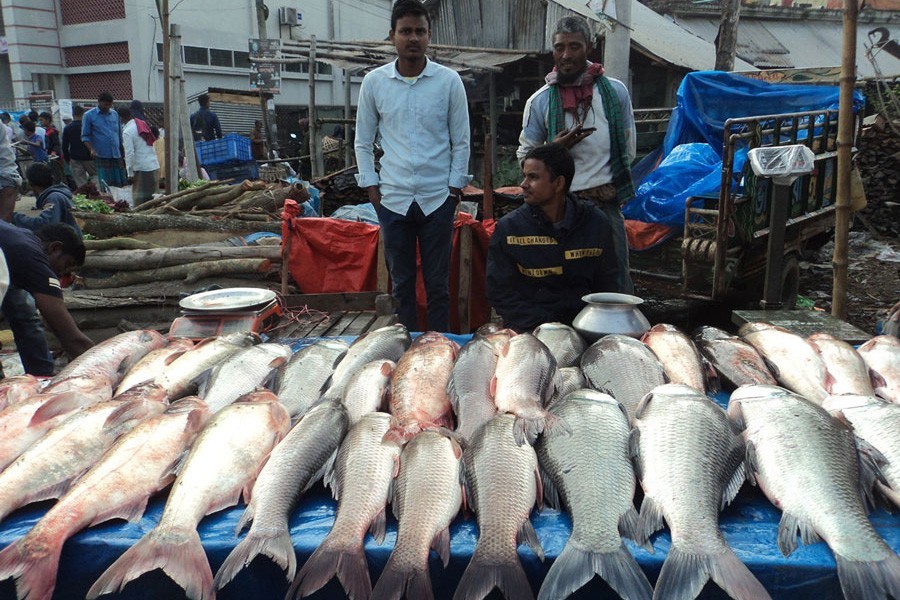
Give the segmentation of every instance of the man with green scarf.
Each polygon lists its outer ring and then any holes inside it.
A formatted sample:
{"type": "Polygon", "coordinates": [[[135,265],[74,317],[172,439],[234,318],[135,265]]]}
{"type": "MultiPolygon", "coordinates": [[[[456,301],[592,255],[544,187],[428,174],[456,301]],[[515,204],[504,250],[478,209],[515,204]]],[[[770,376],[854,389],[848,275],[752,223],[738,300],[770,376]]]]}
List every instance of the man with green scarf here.
{"type": "Polygon", "coordinates": [[[622,81],[605,77],[602,64],[590,62],[587,57],[592,48],[592,35],[587,21],[580,16],[568,16],[558,20],[553,29],[552,47],[555,69],[546,76],[546,84],[529,98],[525,106],[517,156],[521,161],[530,150],[545,143],[557,143],[569,149],[575,161],[576,172],[571,187],[573,194],[595,203],[610,218],[619,268],[618,292],[631,294],[634,290],[628,268],[628,248],[621,206],[635,195],[629,167],[635,156],[636,134],[630,96],[622,81]]]}

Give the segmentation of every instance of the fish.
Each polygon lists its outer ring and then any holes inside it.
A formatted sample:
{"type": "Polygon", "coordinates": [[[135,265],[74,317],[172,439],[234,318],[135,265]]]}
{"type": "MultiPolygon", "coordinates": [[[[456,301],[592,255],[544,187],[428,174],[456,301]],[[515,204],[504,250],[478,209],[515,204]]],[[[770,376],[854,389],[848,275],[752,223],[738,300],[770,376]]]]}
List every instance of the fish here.
{"type": "Polygon", "coordinates": [[[397,443],[382,440],[393,423],[395,417],[383,412],[374,412],[363,416],[349,431],[339,449],[333,470],[326,474],[325,479],[338,503],[334,526],[300,570],[289,589],[287,598],[301,598],[313,594],[336,576],[350,598],[361,599],[370,597],[372,588],[364,547],[366,531],[370,530],[378,545],[384,541],[386,522],[386,510],[391,484],[399,471],[401,448],[397,443]]]}
{"type": "Polygon", "coordinates": [[[382,359],[398,362],[412,343],[407,328],[401,324],[395,324],[371,331],[359,337],[351,344],[344,357],[335,368],[331,378],[327,381],[325,394],[333,398],[341,398],[344,389],[353,374],[371,361],[382,359]]]}
{"type": "Polygon", "coordinates": [[[868,367],[875,395],[892,402],[900,404],[900,340],[894,336],[880,335],[869,340],[860,346],[858,351],[868,367]]]}
{"type": "Polygon", "coordinates": [[[258,335],[250,333],[234,333],[216,337],[208,338],[196,344],[193,348],[174,360],[158,375],[154,381],[166,389],[170,400],[174,400],[197,391],[199,381],[202,375],[221,363],[229,356],[241,349],[251,346],[259,341],[258,335]]]}
{"type": "Polygon", "coordinates": [[[829,394],[826,388],[827,371],[825,365],[817,351],[806,339],[783,328],[763,323],[747,323],[739,328],[739,335],[754,347],[763,357],[768,368],[779,384],[816,403],[821,403],[829,394]]]}
{"type": "Polygon", "coordinates": [[[165,337],[153,330],[136,330],[117,335],[94,346],[74,359],[52,378],[47,390],[51,391],[54,386],[70,378],[83,376],[87,377],[102,376],[108,377],[114,388],[128,371],[142,358],[151,351],[164,347],[167,342],[165,337]]]}
{"type": "Polygon", "coordinates": [[[294,425],[282,441],[275,447],[258,476],[252,490],[251,498],[238,523],[235,533],[239,533],[252,522],[248,533],[225,559],[214,579],[215,589],[221,589],[260,554],[268,556],[285,571],[289,582],[296,574],[296,559],[289,526],[291,512],[300,496],[322,478],[329,462],[334,460],[339,445],[347,430],[349,420],[346,409],[339,403],[327,400],[314,406],[294,425]]]}
{"type": "Polygon", "coordinates": [[[10,377],[0,380],[0,411],[8,406],[29,398],[33,395],[38,393],[43,389],[43,384],[42,380],[32,375],[27,374],[22,376],[10,377]]]}
{"type": "Polygon", "coordinates": [[[481,600],[497,587],[508,600],[533,600],[534,595],[518,556],[517,549],[520,541],[525,541],[542,562],[545,555],[529,518],[533,507],[543,504],[537,455],[531,445],[515,443],[513,432],[517,425],[516,416],[504,413],[494,417],[479,430],[464,452],[465,476],[468,505],[474,509],[477,519],[479,535],[473,555],[462,576],[452,600],[481,600]]]}
{"type": "Polygon", "coordinates": [[[346,409],[349,417],[349,426],[353,425],[366,414],[382,410],[388,395],[392,375],[397,364],[389,360],[378,360],[367,364],[353,375],[343,392],[341,402],[346,409]]]}
{"type": "Polygon", "coordinates": [[[575,329],[563,323],[552,322],[542,324],[535,328],[532,334],[546,345],[556,360],[558,368],[572,367],[578,364],[583,353],[587,347],[587,343],[575,329]]]}
{"type": "Polygon", "coordinates": [[[461,348],[452,370],[448,390],[452,406],[457,419],[457,427],[456,432],[466,440],[470,439],[481,426],[496,414],[497,410],[492,397],[490,388],[501,348],[515,333],[508,329],[504,329],[482,334],[477,334],[461,348]]]}
{"type": "Polygon", "coordinates": [[[620,532],[641,544],[648,544],[637,529],[638,517],[633,504],[636,481],[629,449],[630,419],[623,406],[609,395],[591,390],[584,389],[572,392],[553,405],[551,412],[566,420],[572,429],[571,436],[548,436],[540,437],[535,447],[542,473],[544,498],[552,506],[566,509],[572,517],[572,533],[561,553],[551,566],[539,591],[538,600],[551,600],[567,598],[598,574],[622,597],[631,600],[650,600],[653,594],[652,587],[640,567],[621,541],[620,532]]]}
{"type": "Polygon", "coordinates": [[[658,324],[653,326],[641,337],[641,341],[651,349],[664,368],[668,382],[684,384],[705,393],[708,389],[713,392],[718,391],[718,384],[713,381],[714,377],[710,377],[711,369],[690,338],[673,325],[665,324],[658,324]]]}
{"type": "Polygon", "coordinates": [[[89,407],[71,414],[37,440],[0,474],[0,521],[21,506],[43,500],[60,498],[76,478],[93,466],[121,435],[125,434],[146,418],[162,413],[167,406],[165,391],[151,384],[145,389],[135,388],[130,394],[89,407]]]}
{"type": "Polygon", "coordinates": [[[702,326],[694,333],[694,341],[702,354],[712,366],[718,375],[720,380],[726,381],[733,389],[742,385],[757,384],[776,385],[776,381],[767,367],[763,358],[755,348],[741,338],[714,327],[702,326]]]}
{"type": "Polygon", "coordinates": [[[18,597],[33,600],[50,600],[53,594],[61,553],[65,541],[82,529],[113,519],[139,520],[145,509],[149,497],[170,484],[184,453],[208,419],[210,413],[198,398],[185,398],[170,405],[164,413],[144,421],[119,438],[97,463],[76,482],[24,537],[19,538],[0,552],[0,580],[15,577],[18,597]]]}
{"type": "Polygon", "coordinates": [[[850,344],[827,333],[816,333],[808,336],[807,340],[818,353],[822,359],[827,371],[826,382],[826,387],[831,395],[851,394],[869,396],[874,395],[874,390],[871,383],[868,369],[862,357],[850,344]]]}
{"type": "Polygon", "coordinates": [[[491,386],[491,393],[498,411],[516,415],[514,433],[516,444],[533,443],[541,433],[564,433],[568,431],[567,423],[544,409],[560,384],[556,360],[544,344],[533,335],[525,333],[514,336],[502,347],[491,386]]]}
{"type": "Polygon", "coordinates": [[[291,348],[286,345],[274,343],[264,343],[239,350],[229,356],[211,371],[209,377],[201,387],[198,394],[207,404],[210,410],[215,413],[245,395],[264,385],[274,377],[276,369],[286,364],[291,354],[291,348]]]}
{"type": "Polygon", "coordinates": [[[185,338],[180,338],[170,341],[166,346],[149,352],[134,365],[126,374],[115,390],[115,394],[117,395],[138,385],[154,380],[161,371],[168,365],[185,352],[195,347],[193,341],[185,338]]]}
{"type": "Polygon", "coordinates": [[[784,556],[789,556],[796,548],[798,531],[804,544],[825,540],[834,554],[840,584],[845,598],[869,598],[900,597],[900,559],[877,533],[867,517],[860,485],[862,466],[867,481],[874,479],[874,467],[857,457],[853,435],[848,427],[833,417],[818,404],[782,388],[774,386],[745,386],[732,393],[728,407],[729,416],[742,430],[746,441],[748,466],[753,478],[770,501],[783,511],[777,534],[778,546],[784,556]]]}
{"type": "Polygon", "coordinates": [[[400,458],[399,469],[394,483],[391,505],[398,522],[396,542],[389,558],[371,594],[371,600],[398,600],[402,598],[433,599],[428,562],[430,550],[435,549],[446,568],[450,557],[449,526],[458,513],[463,503],[462,449],[454,438],[446,435],[447,431],[426,430],[419,433],[403,448],[400,458]]]}
{"type": "Polygon", "coordinates": [[[588,384],[580,367],[575,366],[571,367],[559,368],[559,386],[553,396],[548,402],[545,408],[549,409],[559,400],[564,398],[569,394],[577,390],[588,388],[588,384]]]}
{"type": "Polygon", "coordinates": [[[391,380],[390,412],[397,418],[399,425],[388,434],[407,440],[420,431],[430,427],[453,427],[452,405],[447,390],[455,360],[460,346],[438,332],[426,332],[419,336],[398,361],[391,380]]]}
{"type": "Polygon", "coordinates": [[[881,493],[898,508],[900,508],[900,433],[900,405],[884,401],[873,396],[833,395],[824,400],[823,407],[833,415],[850,426],[856,438],[859,450],[879,466],[884,481],[877,479],[873,483],[881,493]]]}
{"type": "Polygon", "coordinates": [[[610,395],[622,404],[631,419],[633,419],[641,399],[654,388],[666,382],[665,370],[652,350],[638,340],[629,336],[617,334],[610,334],[599,339],[586,350],[582,357],[581,368],[588,385],[593,389],[610,395]]]}
{"type": "Polygon", "coordinates": [[[683,384],[667,384],[656,388],[643,399],[637,411],[631,443],[637,471],[644,493],[637,528],[640,534],[648,537],[663,527],[663,518],[671,531],[671,545],[656,583],[654,598],[695,598],[710,578],[734,599],[756,600],[770,597],[766,590],[729,547],[718,525],[718,512],[733,500],[746,478],[745,451],[743,440],[722,409],[701,391],[683,384]]]}
{"type": "Polygon", "coordinates": [[[288,362],[278,369],[274,391],[293,419],[301,416],[318,401],[324,391],[325,385],[349,348],[348,343],[338,339],[321,339],[293,353],[288,362]]]}
{"type": "Polygon", "coordinates": [[[106,593],[121,591],[127,583],[152,570],[161,569],[185,591],[186,596],[192,600],[214,598],[213,576],[197,530],[198,522],[205,516],[236,504],[242,493],[246,500],[263,460],[288,431],[291,419],[271,391],[252,392],[215,413],[194,442],[171,489],[159,523],[123,554],[103,573],[89,590],[87,596],[89,600],[106,593]]]}
{"type": "Polygon", "coordinates": [[[0,412],[0,470],[5,469],[36,441],[71,414],[79,410],[110,399],[113,393],[107,376],[98,375],[96,380],[76,378],[67,381],[71,384],[78,383],[69,391],[37,394],[10,406],[0,412]]]}

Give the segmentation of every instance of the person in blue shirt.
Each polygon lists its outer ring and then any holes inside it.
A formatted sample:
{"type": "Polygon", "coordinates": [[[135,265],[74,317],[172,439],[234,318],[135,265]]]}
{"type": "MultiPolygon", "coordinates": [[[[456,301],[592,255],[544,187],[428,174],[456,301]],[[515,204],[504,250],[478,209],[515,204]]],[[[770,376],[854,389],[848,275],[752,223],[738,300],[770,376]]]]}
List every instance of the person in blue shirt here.
{"type": "Polygon", "coordinates": [[[27,145],[32,158],[35,163],[48,161],[48,156],[44,146],[44,139],[36,133],[36,124],[31,121],[25,121],[22,125],[24,136],[24,140],[27,145]]]}
{"type": "Polygon", "coordinates": [[[36,197],[36,207],[42,211],[38,216],[32,217],[19,213],[12,213],[12,223],[17,226],[36,231],[47,225],[54,223],[64,223],[72,226],[81,236],[81,231],[72,214],[73,207],[71,190],[64,183],[54,184],[52,170],[46,163],[34,163],[26,170],[26,177],[36,197]]]}
{"type": "Polygon", "coordinates": [[[199,110],[194,113],[190,116],[190,123],[193,133],[195,141],[209,141],[222,138],[222,133],[220,123],[216,113],[209,109],[210,98],[208,94],[203,94],[197,98],[200,106],[199,110]]]}
{"type": "Polygon", "coordinates": [[[108,92],[102,92],[98,97],[98,105],[87,112],[82,117],[81,139],[89,151],[94,161],[98,179],[105,181],[107,185],[120,187],[127,184],[127,180],[122,151],[122,133],[118,113],[112,109],[113,103],[113,96],[108,92]]]}
{"type": "Polygon", "coordinates": [[[458,73],[427,59],[426,54],[431,34],[430,17],[419,0],[398,0],[393,6],[389,36],[397,52],[397,60],[368,73],[362,83],[357,110],[355,149],[358,166],[357,184],[365,189],[378,215],[399,320],[411,330],[419,330],[416,306],[416,250],[418,245],[427,300],[427,330],[449,331],[449,277],[453,222],[462,187],[468,183],[469,139],[470,135],[466,93],[458,73]],[[380,160],[381,171],[376,173],[373,144],[377,139],[385,153],[380,160]]]}

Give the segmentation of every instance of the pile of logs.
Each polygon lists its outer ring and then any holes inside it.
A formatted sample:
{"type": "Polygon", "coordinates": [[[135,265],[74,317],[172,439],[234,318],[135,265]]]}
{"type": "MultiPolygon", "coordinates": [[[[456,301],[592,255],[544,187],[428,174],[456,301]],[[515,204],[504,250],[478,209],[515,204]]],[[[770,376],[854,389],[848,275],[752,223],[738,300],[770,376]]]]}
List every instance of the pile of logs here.
{"type": "Polygon", "coordinates": [[[883,115],[878,115],[869,126],[865,127],[857,143],[859,150],[854,161],[860,171],[867,197],[868,205],[861,213],[866,224],[874,233],[895,239],[900,233],[900,132],[900,121],[888,122],[883,115]]]}

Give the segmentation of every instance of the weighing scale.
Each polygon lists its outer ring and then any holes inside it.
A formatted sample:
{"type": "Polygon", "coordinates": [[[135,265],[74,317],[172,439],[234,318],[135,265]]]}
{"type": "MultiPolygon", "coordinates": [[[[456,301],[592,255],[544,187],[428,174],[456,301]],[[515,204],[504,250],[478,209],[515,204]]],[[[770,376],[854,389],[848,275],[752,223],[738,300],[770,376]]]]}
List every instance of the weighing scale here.
{"type": "Polygon", "coordinates": [[[168,334],[169,339],[185,338],[197,341],[230,333],[251,332],[259,334],[272,329],[279,321],[282,313],[274,291],[255,288],[227,288],[197,293],[182,299],[179,303],[182,309],[182,315],[173,321],[168,334]]]}

